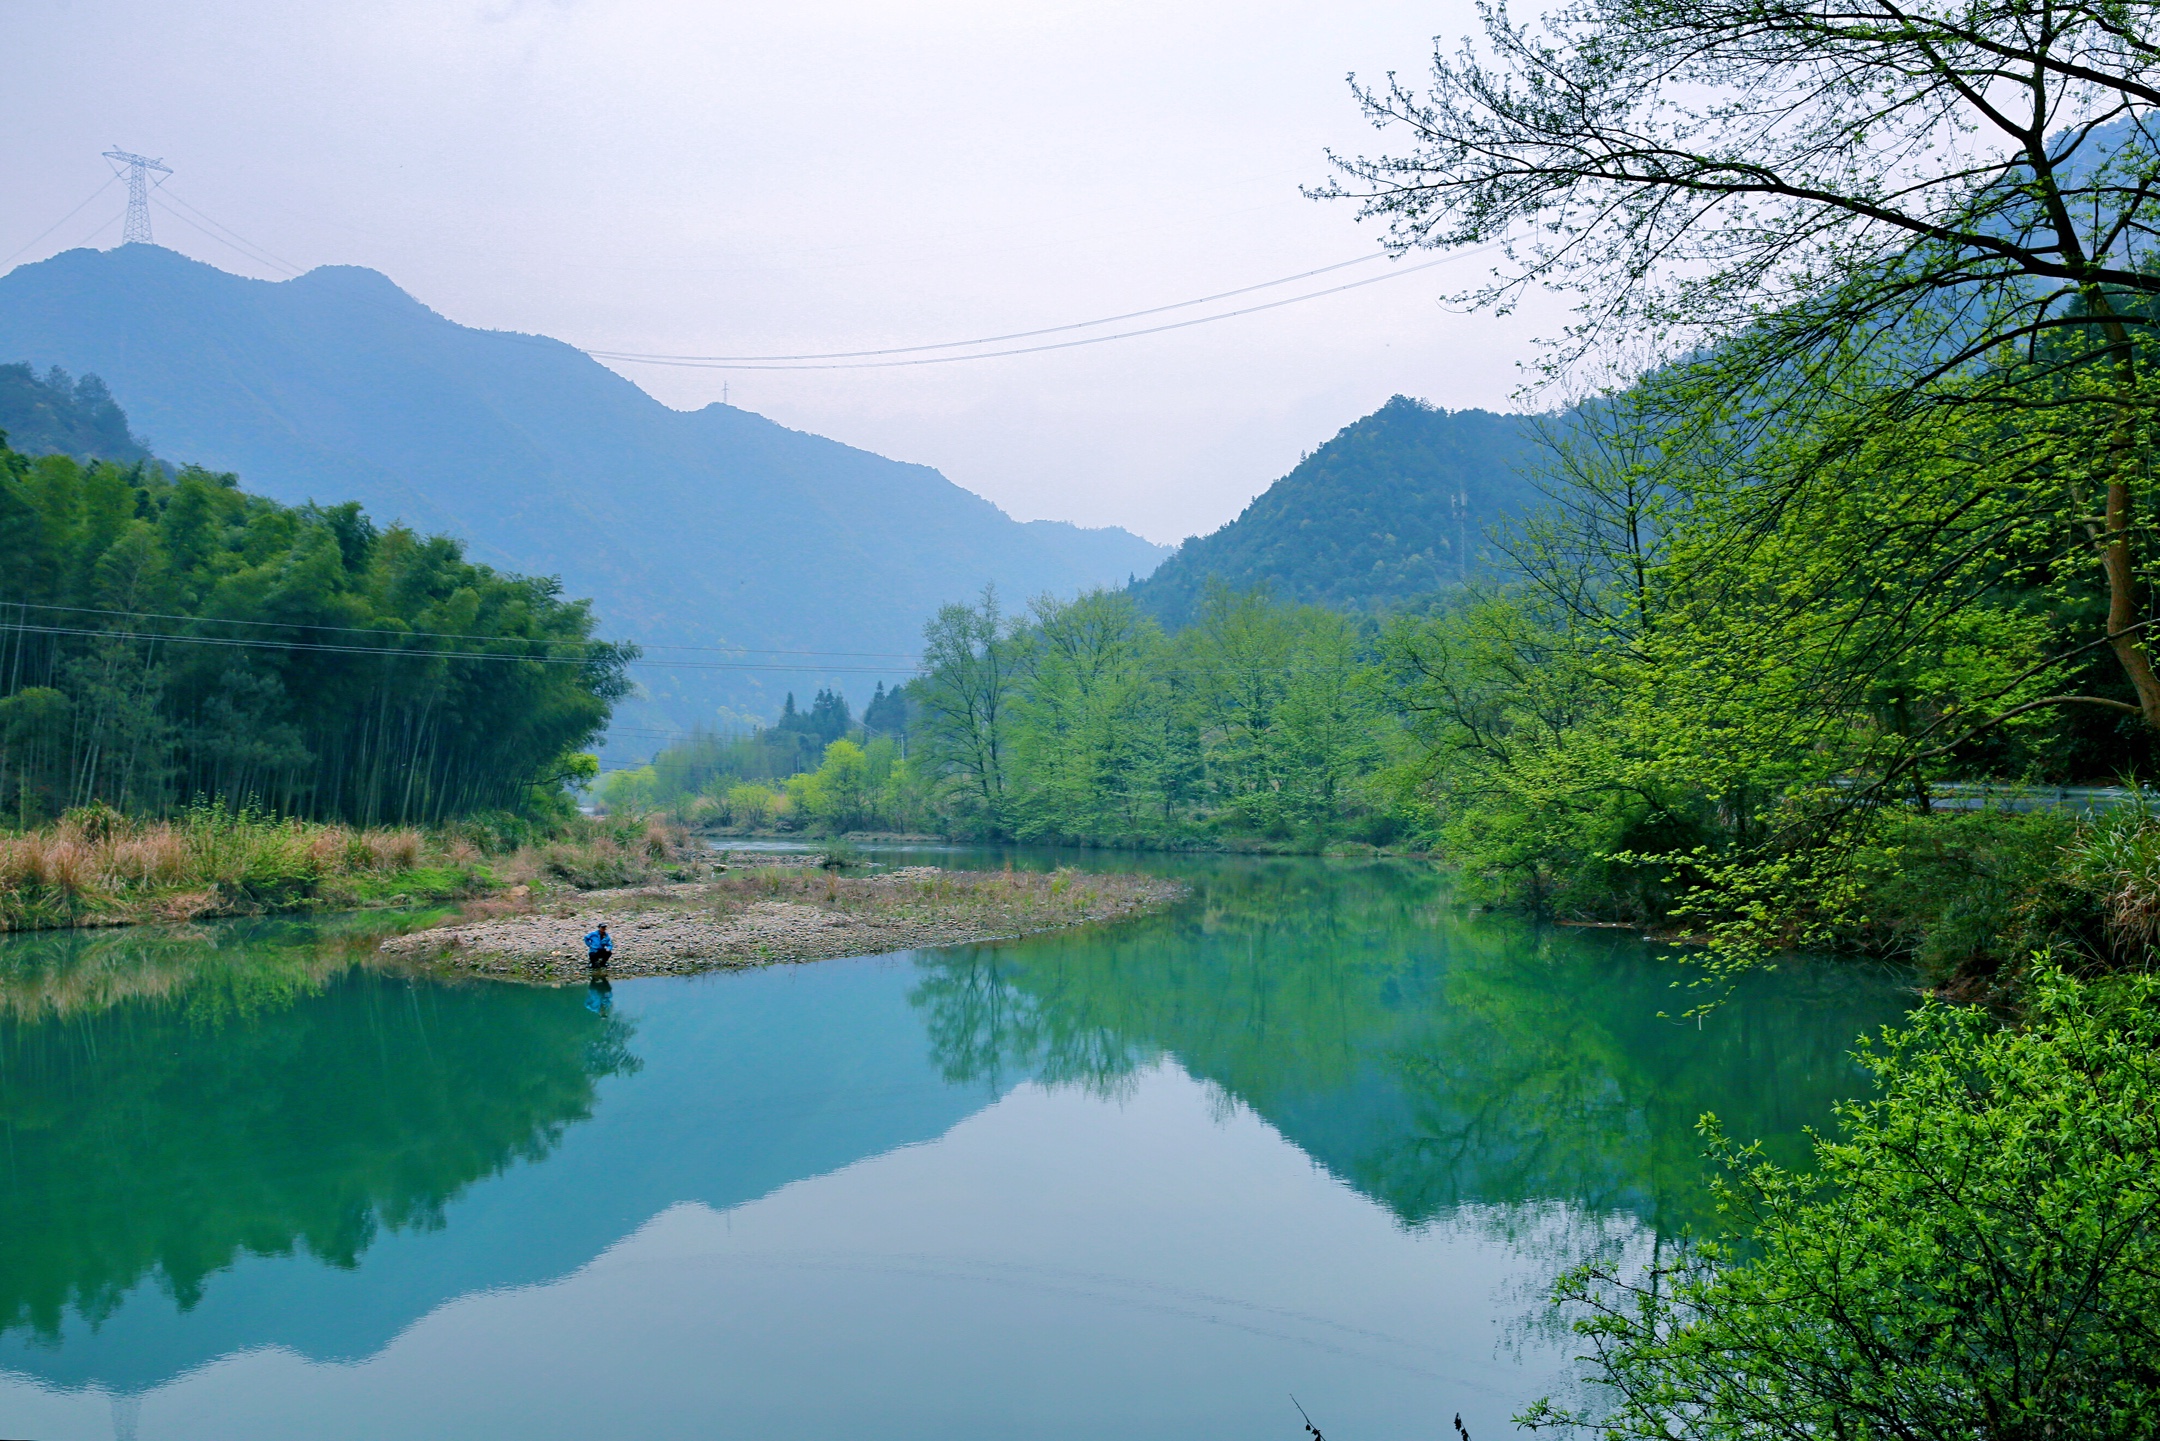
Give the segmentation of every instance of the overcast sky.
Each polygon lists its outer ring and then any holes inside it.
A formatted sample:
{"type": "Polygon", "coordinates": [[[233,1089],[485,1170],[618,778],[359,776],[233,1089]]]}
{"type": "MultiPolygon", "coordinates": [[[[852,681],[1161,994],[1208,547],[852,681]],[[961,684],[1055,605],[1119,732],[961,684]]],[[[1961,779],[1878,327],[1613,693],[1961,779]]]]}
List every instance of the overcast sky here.
{"type": "MultiPolygon", "coordinates": [[[[1327,178],[1324,148],[1375,149],[1343,76],[1425,71],[1436,34],[1452,44],[1474,21],[1468,0],[1273,3],[788,0],[518,0],[329,5],[257,0],[7,0],[0,10],[0,114],[7,130],[0,256],[28,243],[106,179],[108,145],[163,157],[174,169],[167,191],[273,259],[255,260],[171,206],[152,211],[158,242],[233,271],[271,278],[328,262],[372,266],[453,320],[630,352],[754,355],[877,349],[1028,330],[1185,300],[1369,254],[1379,237],[1344,205],[1305,201],[1297,187],[1327,178]]],[[[1468,260],[1265,313],[1133,340],[1031,355],[904,368],[732,371],[617,366],[662,401],[683,408],[721,399],[893,457],[927,463],[1021,517],[1123,525],[1164,542],[1215,528],[1335,430],[1401,392],[1451,407],[1513,408],[1533,336],[1557,328],[1558,306],[1542,302],[1511,318],[1450,313],[1437,298],[1490,263],[1468,260]]],[[[117,184],[10,264],[118,239],[125,194],[117,184]]],[[[1183,319],[1382,273],[1386,260],[1160,320],[1183,319]]]]}

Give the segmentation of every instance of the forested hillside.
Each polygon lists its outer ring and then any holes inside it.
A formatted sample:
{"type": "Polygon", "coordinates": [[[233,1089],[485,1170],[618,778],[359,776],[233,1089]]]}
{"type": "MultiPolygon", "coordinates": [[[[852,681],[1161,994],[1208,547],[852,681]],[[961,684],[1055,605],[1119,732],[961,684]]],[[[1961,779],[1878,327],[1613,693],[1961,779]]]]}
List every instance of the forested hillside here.
{"type": "Polygon", "coordinates": [[[1194,622],[1211,580],[1240,592],[1263,586],[1281,600],[1351,609],[1373,609],[1465,581],[1481,571],[1486,533],[1498,520],[1526,509],[1537,496],[1521,470],[1532,449],[1527,418],[1475,410],[1448,411],[1399,395],[1374,413],[1345,428],[1252,502],[1238,518],[1208,536],[1192,539],[1131,591],[1144,609],[1174,629],[1194,622]]]}
{"type": "Polygon", "coordinates": [[[151,459],[148,449],[131,433],[127,418],[99,376],[87,374],[75,379],[56,366],[41,377],[25,364],[0,364],[0,432],[19,453],[30,456],[65,454],[79,461],[106,460],[127,464],[151,459]]]}
{"type": "Polygon", "coordinates": [[[722,404],[678,413],[568,345],[544,337],[475,330],[445,319],[372,270],[329,266],[281,284],[243,279],[156,247],[136,244],[105,252],[75,251],[0,276],[0,357],[101,375],[164,460],[240,473],[256,491],[288,504],[355,499],[377,518],[455,537],[475,559],[519,573],[559,575],[570,593],[591,596],[604,633],[653,644],[821,654],[672,657],[706,663],[648,672],[651,718],[681,727],[714,720],[719,707],[773,716],[785,693],[850,682],[866,691],[865,652],[894,654],[887,682],[903,678],[925,622],[943,602],[994,581],[1009,595],[1063,594],[1149,572],[1164,550],[1127,532],[1016,520],[927,467],[889,460],[722,404]]]}
{"type": "Polygon", "coordinates": [[[484,809],[560,805],[561,781],[626,689],[623,649],[594,642],[587,603],[565,600],[555,580],[505,574],[468,561],[455,540],[373,523],[357,504],[291,507],[241,491],[232,475],[28,456],[0,446],[0,810],[18,826],[96,801],[133,814],[158,814],[197,800],[366,823],[437,819],[484,809]]]}

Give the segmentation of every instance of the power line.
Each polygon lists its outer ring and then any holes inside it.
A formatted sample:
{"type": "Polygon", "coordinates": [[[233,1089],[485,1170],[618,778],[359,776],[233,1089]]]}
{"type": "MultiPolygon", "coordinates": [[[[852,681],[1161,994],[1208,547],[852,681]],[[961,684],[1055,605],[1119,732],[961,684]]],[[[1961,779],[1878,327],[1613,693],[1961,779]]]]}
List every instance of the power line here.
{"type": "MultiPolygon", "coordinates": [[[[1382,282],[1462,259],[1465,251],[1395,270],[1390,273],[1296,296],[1208,316],[1107,335],[1034,346],[968,354],[897,360],[881,360],[804,364],[778,364],[719,362],[705,360],[619,357],[619,362],[686,368],[749,370],[829,370],[923,366],[1039,353],[1092,345],[1189,328],[1266,311],[1382,282]]],[[[611,358],[608,352],[586,351],[588,355],[604,360],[611,358]]]]}
{"type": "Polygon", "coordinates": [[[1092,320],[968,340],[870,350],[789,355],[702,356],[587,350],[595,358],[629,361],[696,361],[712,363],[759,363],[847,359],[895,355],[994,344],[1123,322],[1260,291],[1384,258],[1377,252],[1285,277],[1198,298],[1092,320]]]}
{"type": "Polygon", "coordinates": [[[6,267],[33,248],[74,217],[103,194],[105,190],[118,181],[120,176],[116,173],[111,175],[80,203],[38,235],[0,262],[0,267],[6,267]]]}
{"type": "MultiPolygon", "coordinates": [[[[163,188],[158,198],[161,206],[189,224],[188,215],[180,215],[171,208],[176,205],[203,223],[230,237],[222,242],[259,262],[284,271],[294,278],[306,272],[302,268],[284,260],[195,207],[168,188],[163,188]]],[[[204,227],[199,224],[194,227],[200,231],[204,227]]]]}
{"type": "Polygon", "coordinates": [[[276,271],[285,271],[284,279],[296,278],[301,272],[268,260],[254,251],[217,233],[178,209],[164,203],[163,197],[159,198],[159,207],[172,219],[178,220],[195,232],[256,265],[276,271]]]}
{"type": "MultiPolygon", "coordinates": [[[[634,352],[568,345],[603,363],[655,365],[664,367],[757,370],[891,368],[1027,355],[1146,336],[1238,318],[1379,283],[1498,248],[1497,241],[1390,271],[1386,274],[1278,300],[1178,322],[1048,344],[954,355],[922,355],[926,351],[957,350],[1092,328],[1211,303],[1272,288],[1384,258],[1376,253],[1201,297],[1090,320],[966,340],[855,351],[731,357],[634,352]]],[[[192,228],[254,260],[297,277],[304,273],[168,190],[158,197],[162,207],[192,228]]],[[[551,338],[496,332],[503,338],[531,344],[569,345],[551,338]]],[[[130,225],[134,213],[131,176],[130,225]]]]}
{"type": "Polygon", "coordinates": [[[915,653],[841,652],[766,649],[734,646],[709,646],[528,637],[424,631],[388,631],[378,627],[343,626],[291,621],[259,621],[13,601],[0,602],[0,610],[35,610],[83,615],[102,615],[137,620],[158,620],[267,628],[322,631],[383,637],[444,639],[502,644],[516,642],[536,644],[606,646],[636,643],[640,648],[748,655],[778,655],[864,659],[899,659],[913,662],[918,658],[915,653]]]}
{"type": "MultiPolygon", "coordinates": [[[[493,652],[448,651],[267,640],[41,625],[18,622],[0,622],[0,631],[219,646],[233,648],[386,656],[430,660],[474,660],[584,666],[606,658],[508,654],[493,652]]],[[[918,667],[797,666],[753,663],[653,660],[638,658],[621,662],[626,665],[654,668],[819,674],[863,674],[877,676],[918,673],[918,667]]],[[[536,639],[528,644],[550,644],[536,639]]]]}

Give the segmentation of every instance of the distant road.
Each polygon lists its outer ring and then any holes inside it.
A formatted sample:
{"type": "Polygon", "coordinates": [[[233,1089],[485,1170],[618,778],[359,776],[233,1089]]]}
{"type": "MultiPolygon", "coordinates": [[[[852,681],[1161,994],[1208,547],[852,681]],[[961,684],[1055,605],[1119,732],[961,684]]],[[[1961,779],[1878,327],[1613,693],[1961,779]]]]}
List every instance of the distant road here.
{"type": "Polygon", "coordinates": [[[1939,810],[1977,810],[1989,807],[2018,812],[2049,810],[2089,815],[2137,801],[2137,791],[2123,787],[2025,786],[2002,783],[1972,782],[1966,783],[1946,782],[1929,785],[1930,807],[1939,810]]]}

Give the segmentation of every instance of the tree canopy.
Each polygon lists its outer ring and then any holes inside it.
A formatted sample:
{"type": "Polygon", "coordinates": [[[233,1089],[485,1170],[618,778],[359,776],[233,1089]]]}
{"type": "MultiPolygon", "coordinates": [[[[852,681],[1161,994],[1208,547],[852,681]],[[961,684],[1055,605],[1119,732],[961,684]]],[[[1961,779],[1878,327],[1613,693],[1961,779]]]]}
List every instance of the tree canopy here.
{"type": "MultiPolygon", "coordinates": [[[[1551,285],[1578,296],[1578,321],[1555,345],[1553,367],[1624,353],[1636,369],[1679,363],[1714,376],[1730,456],[1753,458],[1750,436],[1828,407],[1838,418],[1734,488],[1728,509],[1741,537],[1764,533],[1796,499],[1855,455],[1933,411],[1965,414],[1970,441],[2001,450],[1959,493],[1977,502],[2001,486],[2054,489],[2059,542],[2087,552],[2081,580],[2107,598],[2095,628],[2119,665],[2146,726],[2160,729],[2160,688],[2146,646],[2150,431],[2147,341],[2160,274],[2150,263],[2160,181],[2151,5],[1773,0],[1584,0],[1527,25],[1488,9],[1483,44],[1437,60],[1424,94],[1398,81],[1358,92],[1375,124],[1410,135],[1406,152],[1345,160],[1331,195],[1356,197],[1398,248],[1498,243],[1507,261],[1469,300],[1505,306],[1526,285],[1551,285]]],[[[1685,451],[1701,407],[1692,405],[1663,446],[1685,451]]],[[[2120,707],[2116,698],[2078,693],[2045,702],[2120,707]]]]}
{"type": "Polygon", "coordinates": [[[26,456],[0,448],[0,726],[0,806],[16,824],[95,801],[146,814],[202,800],[367,823],[434,819],[475,809],[520,807],[560,786],[568,756],[591,743],[628,687],[624,667],[634,650],[595,641],[589,605],[563,598],[555,581],[500,573],[466,559],[456,541],[373,524],[357,505],[289,507],[242,491],[233,476],[26,456]]]}

